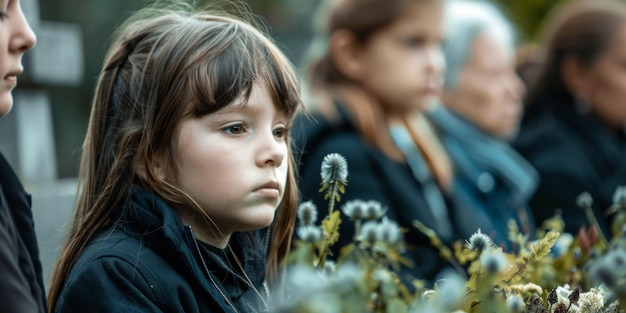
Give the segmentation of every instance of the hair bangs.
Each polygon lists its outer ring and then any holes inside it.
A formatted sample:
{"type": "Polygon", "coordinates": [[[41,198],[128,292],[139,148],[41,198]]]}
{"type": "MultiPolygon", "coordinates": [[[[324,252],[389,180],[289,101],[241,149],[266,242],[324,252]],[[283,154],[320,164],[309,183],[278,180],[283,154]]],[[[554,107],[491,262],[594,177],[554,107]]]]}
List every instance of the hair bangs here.
{"type": "Polygon", "coordinates": [[[215,112],[234,102],[241,97],[247,100],[255,83],[265,83],[278,109],[291,116],[296,112],[300,102],[299,83],[296,75],[288,59],[268,40],[260,36],[259,31],[242,24],[224,23],[217,21],[209,21],[199,20],[203,23],[212,23],[223,24],[218,33],[208,34],[203,42],[204,49],[196,49],[199,53],[193,57],[185,82],[189,87],[190,93],[189,97],[194,106],[189,109],[189,115],[198,117],[215,112]]]}

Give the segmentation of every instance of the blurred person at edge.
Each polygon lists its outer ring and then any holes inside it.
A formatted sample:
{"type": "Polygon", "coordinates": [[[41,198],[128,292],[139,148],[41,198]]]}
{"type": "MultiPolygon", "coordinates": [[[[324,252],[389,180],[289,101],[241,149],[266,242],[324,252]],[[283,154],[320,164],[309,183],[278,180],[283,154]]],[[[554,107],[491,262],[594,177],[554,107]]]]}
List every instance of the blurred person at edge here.
{"type": "MultiPolygon", "coordinates": [[[[451,163],[424,112],[432,105],[437,105],[445,65],[441,51],[443,32],[443,0],[344,0],[340,1],[321,1],[314,27],[318,31],[304,60],[307,73],[305,80],[305,102],[312,116],[300,116],[294,123],[293,135],[297,145],[301,149],[300,186],[303,201],[312,200],[319,209],[328,208],[328,202],[319,191],[321,161],[328,153],[339,153],[346,158],[349,170],[348,185],[338,207],[351,200],[376,201],[388,208],[386,215],[408,231],[403,236],[408,246],[406,256],[414,265],[402,269],[403,277],[433,280],[440,271],[448,266],[424,234],[411,224],[417,219],[437,233],[445,243],[469,237],[476,229],[466,234],[459,234],[449,217],[455,213],[470,221],[473,217],[463,212],[452,212],[448,195],[452,180],[452,168],[451,163]]],[[[343,214],[339,240],[333,247],[334,257],[339,256],[340,248],[351,242],[354,237],[354,222],[343,214]]]]}
{"type": "MultiPolygon", "coordinates": [[[[460,226],[471,227],[461,232],[471,232],[479,228],[493,239],[495,243],[509,249],[513,248],[508,238],[508,220],[514,220],[522,232],[533,236],[535,229],[534,221],[527,204],[538,184],[538,175],[534,168],[510,146],[509,140],[516,136],[522,112],[522,98],[525,88],[515,71],[514,43],[515,39],[514,28],[502,13],[490,3],[466,0],[454,0],[446,3],[445,18],[445,39],[443,49],[446,65],[444,88],[441,98],[442,104],[429,111],[429,116],[436,125],[442,141],[454,164],[455,176],[451,198],[480,218],[473,219],[477,224],[456,223],[460,226]]],[[[468,217],[456,215],[452,218],[464,219],[468,217]]]]}
{"type": "MultiPolygon", "coordinates": [[[[42,276],[42,270],[32,216],[30,195],[26,193],[20,181],[4,157],[0,153],[0,311],[7,313],[40,312],[46,312],[45,295],[42,276]]],[[[12,107],[13,103],[12,91],[17,83],[17,78],[22,72],[21,60],[24,53],[35,45],[36,37],[25,18],[18,0],[0,1],[0,72],[3,78],[0,82],[0,117],[8,114],[12,107]]]]}
{"type": "Polygon", "coordinates": [[[530,204],[534,214],[539,223],[560,211],[565,222],[565,231],[575,233],[582,227],[586,227],[591,224],[585,213],[576,203],[577,197],[584,192],[589,192],[593,199],[593,213],[604,233],[609,236],[612,216],[606,213],[612,202],[612,198],[617,186],[626,185],[626,66],[626,5],[616,0],[572,1],[556,12],[547,25],[543,46],[546,50],[536,79],[529,87],[526,112],[522,122],[520,134],[513,145],[538,171],[542,180],[530,204]]]}

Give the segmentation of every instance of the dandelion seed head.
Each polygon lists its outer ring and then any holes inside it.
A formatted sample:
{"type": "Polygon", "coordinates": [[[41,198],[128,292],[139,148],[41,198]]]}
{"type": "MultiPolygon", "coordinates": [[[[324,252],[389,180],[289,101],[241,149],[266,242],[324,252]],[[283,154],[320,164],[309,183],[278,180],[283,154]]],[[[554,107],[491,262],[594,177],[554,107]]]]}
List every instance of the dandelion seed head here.
{"type": "Polygon", "coordinates": [[[342,210],[344,214],[350,218],[352,220],[360,220],[365,218],[366,208],[366,202],[356,199],[358,200],[353,200],[346,202],[346,204],[342,206],[342,210]]]}
{"type": "Polygon", "coordinates": [[[437,294],[440,296],[436,297],[443,312],[450,312],[460,304],[461,304],[466,292],[465,281],[455,270],[444,270],[439,276],[437,282],[437,294]]]}
{"type": "Polygon", "coordinates": [[[506,264],[506,260],[503,254],[500,250],[495,250],[491,251],[485,251],[480,255],[482,268],[490,274],[494,275],[500,272],[504,268],[506,264]]]}
{"type": "Polygon", "coordinates": [[[470,236],[469,241],[466,242],[466,246],[471,250],[478,251],[482,251],[490,247],[491,245],[491,241],[490,237],[483,233],[482,233],[480,229],[478,229],[475,233],[470,236]]]}
{"type": "Polygon", "coordinates": [[[613,195],[613,204],[617,206],[617,208],[622,210],[626,210],[626,186],[618,186],[615,191],[613,195]]]}
{"type": "Polygon", "coordinates": [[[322,229],[314,225],[302,225],[297,228],[297,233],[299,237],[302,241],[311,243],[315,243],[319,242],[322,238],[322,229]]]}
{"type": "Polygon", "coordinates": [[[333,181],[347,182],[348,171],[348,167],[346,159],[341,155],[337,153],[333,153],[326,155],[323,159],[320,172],[322,181],[324,183],[329,183],[333,181]]]}
{"type": "Polygon", "coordinates": [[[324,264],[324,268],[323,271],[325,274],[330,276],[334,272],[335,272],[336,267],[336,263],[334,261],[330,260],[326,260],[324,264]]]}
{"type": "Polygon", "coordinates": [[[368,219],[373,220],[377,219],[381,217],[386,213],[386,210],[379,201],[371,200],[365,203],[365,217],[368,219]]]}
{"type": "Polygon", "coordinates": [[[378,223],[377,232],[377,240],[383,242],[390,244],[395,244],[401,240],[401,233],[400,228],[396,222],[392,221],[385,217],[379,225],[378,223]]]}
{"type": "Polygon", "coordinates": [[[297,213],[298,218],[302,225],[312,225],[316,222],[318,213],[317,209],[315,205],[311,200],[304,202],[299,205],[297,213]]]}
{"type": "Polygon", "coordinates": [[[616,268],[620,268],[624,266],[626,262],[626,251],[623,249],[619,248],[612,251],[606,255],[606,257],[609,261],[611,265],[612,263],[616,268]]]}
{"type": "Polygon", "coordinates": [[[514,312],[516,313],[523,312],[524,308],[524,304],[522,299],[517,295],[513,295],[508,297],[506,301],[507,305],[507,309],[508,308],[510,312],[514,312]]]}
{"type": "Polygon", "coordinates": [[[593,199],[590,193],[588,192],[583,192],[577,197],[576,201],[577,205],[581,208],[584,208],[591,207],[593,203],[593,199]]]}
{"type": "Polygon", "coordinates": [[[360,231],[360,237],[359,235],[360,240],[365,242],[372,243],[376,242],[378,238],[378,223],[373,221],[369,221],[365,223],[364,223],[360,231]]]}

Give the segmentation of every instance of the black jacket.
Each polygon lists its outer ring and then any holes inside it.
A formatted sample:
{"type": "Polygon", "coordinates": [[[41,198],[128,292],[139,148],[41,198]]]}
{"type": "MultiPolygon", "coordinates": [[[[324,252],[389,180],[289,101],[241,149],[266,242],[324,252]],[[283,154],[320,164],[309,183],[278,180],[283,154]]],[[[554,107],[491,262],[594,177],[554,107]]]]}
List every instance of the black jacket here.
{"type": "Polygon", "coordinates": [[[4,157],[0,153],[0,311],[8,313],[41,312],[47,312],[41,265],[31,209],[31,198],[25,191],[20,182],[4,157]]]}
{"type": "Polygon", "coordinates": [[[520,134],[513,146],[536,168],[540,175],[540,185],[529,205],[539,223],[547,218],[552,217],[557,209],[561,210],[567,232],[576,233],[581,226],[590,224],[583,210],[576,205],[576,197],[587,190],[593,198],[593,207],[596,218],[607,235],[612,216],[606,216],[605,212],[612,203],[612,196],[617,186],[626,185],[626,137],[623,131],[611,131],[590,113],[581,114],[577,112],[573,102],[566,97],[546,96],[524,117],[520,134]]]}
{"type": "MultiPolygon", "coordinates": [[[[55,312],[235,312],[222,294],[226,295],[239,312],[262,312],[264,308],[260,298],[244,277],[228,249],[221,250],[196,240],[190,227],[184,225],[174,210],[159,198],[140,188],[136,188],[123,220],[114,227],[100,233],[88,245],[75,264],[58,300],[55,312]],[[211,278],[206,274],[211,271],[211,278]]],[[[265,260],[262,244],[254,245],[248,233],[235,233],[231,238],[230,243],[260,296],[267,297],[263,287],[265,260]]]]}
{"type": "MultiPolygon", "coordinates": [[[[320,167],[323,157],[331,153],[338,153],[346,158],[348,166],[348,184],[340,202],[336,204],[337,209],[350,200],[375,200],[388,207],[387,216],[409,231],[405,235],[405,240],[410,249],[406,255],[416,264],[411,268],[404,268],[402,272],[418,279],[433,280],[441,270],[451,265],[439,257],[439,253],[422,233],[412,225],[413,220],[418,220],[437,231],[434,217],[428,208],[426,200],[420,191],[422,187],[413,175],[409,165],[395,161],[386,156],[383,152],[364,141],[357,132],[345,111],[338,105],[340,116],[336,121],[329,121],[317,114],[312,117],[300,116],[294,124],[293,136],[296,147],[300,150],[299,184],[302,195],[302,201],[313,200],[322,217],[327,214],[328,202],[319,191],[320,187],[320,167]]],[[[351,242],[354,235],[354,223],[342,213],[342,221],[339,241],[332,247],[336,256],[340,248],[351,242]]],[[[456,239],[468,238],[470,234],[453,234],[456,239]]],[[[472,220],[472,216],[464,216],[460,219],[472,220]]],[[[450,217],[456,212],[449,212],[450,217]]]]}

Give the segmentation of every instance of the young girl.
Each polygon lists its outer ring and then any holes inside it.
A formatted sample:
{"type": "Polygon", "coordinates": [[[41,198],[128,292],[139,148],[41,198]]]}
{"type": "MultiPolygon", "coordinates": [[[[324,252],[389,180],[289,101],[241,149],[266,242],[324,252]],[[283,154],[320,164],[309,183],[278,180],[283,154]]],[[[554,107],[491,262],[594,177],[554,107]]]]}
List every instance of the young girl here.
{"type": "Polygon", "coordinates": [[[288,129],[300,102],[297,79],[287,59],[266,36],[248,24],[232,17],[175,10],[145,9],[133,15],[121,28],[108,54],[97,87],[81,165],[81,186],[76,214],[60,258],[54,270],[49,296],[50,312],[265,312],[268,290],[264,287],[265,271],[271,277],[277,274],[278,265],[288,252],[297,197],[288,129]]]}
{"type": "MultiPolygon", "coordinates": [[[[319,165],[326,154],[337,152],[347,159],[350,175],[343,203],[353,199],[376,200],[388,208],[387,215],[408,230],[404,237],[410,248],[408,256],[413,262],[413,267],[404,269],[411,277],[433,279],[445,264],[438,256],[438,252],[424,235],[411,224],[417,219],[435,231],[447,242],[470,235],[457,233],[451,218],[446,192],[450,188],[452,177],[452,165],[423,113],[438,100],[444,68],[441,51],[443,32],[443,2],[439,0],[342,0],[338,1],[322,1],[317,28],[318,33],[307,62],[308,76],[307,90],[314,119],[304,118],[297,123],[298,132],[294,137],[302,149],[301,188],[304,200],[312,199],[317,207],[325,207],[327,202],[319,191],[319,165]]],[[[339,242],[335,246],[335,254],[354,237],[354,225],[344,215],[339,242]]],[[[472,216],[459,215],[466,221],[471,222],[472,216]]]]}

